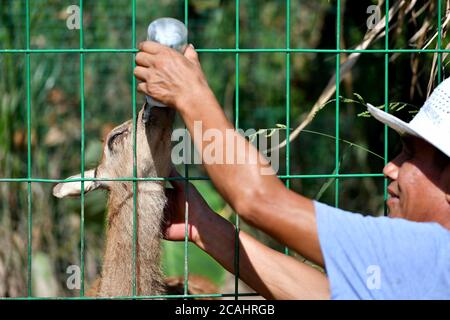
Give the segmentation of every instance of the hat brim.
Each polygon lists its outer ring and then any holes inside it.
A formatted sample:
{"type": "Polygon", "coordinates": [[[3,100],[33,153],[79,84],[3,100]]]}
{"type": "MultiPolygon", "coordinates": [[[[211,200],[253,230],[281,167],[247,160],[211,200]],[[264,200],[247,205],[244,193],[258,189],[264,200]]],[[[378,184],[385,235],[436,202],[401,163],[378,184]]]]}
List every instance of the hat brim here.
{"type": "Polygon", "coordinates": [[[402,136],[407,135],[417,137],[422,139],[426,141],[441,151],[450,158],[450,142],[444,142],[447,144],[439,144],[434,142],[436,136],[442,136],[442,133],[434,131],[432,124],[426,124],[426,130],[423,126],[414,128],[409,124],[392,115],[377,108],[372,105],[367,104],[368,110],[374,118],[390,127],[402,136]]]}
{"type": "Polygon", "coordinates": [[[368,103],[367,108],[371,115],[379,121],[385,124],[397,132],[401,135],[410,135],[422,138],[425,138],[412,128],[409,124],[390,114],[379,109],[368,103]]]}

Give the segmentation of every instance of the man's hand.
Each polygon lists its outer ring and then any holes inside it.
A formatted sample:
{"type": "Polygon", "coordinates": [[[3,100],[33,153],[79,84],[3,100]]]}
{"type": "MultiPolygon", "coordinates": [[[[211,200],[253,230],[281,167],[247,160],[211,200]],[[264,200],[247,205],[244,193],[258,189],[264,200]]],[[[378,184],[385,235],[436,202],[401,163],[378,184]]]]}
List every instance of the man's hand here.
{"type": "MultiPolygon", "coordinates": [[[[164,236],[166,240],[181,241],[185,239],[185,233],[186,229],[185,222],[186,201],[189,214],[188,219],[188,240],[203,248],[202,238],[199,230],[203,224],[213,222],[214,219],[216,223],[224,223],[229,224],[226,220],[217,215],[208,205],[196,188],[190,182],[186,189],[186,182],[182,180],[170,180],[174,189],[166,189],[166,194],[168,198],[168,204],[165,211],[166,222],[163,229],[164,236]]],[[[173,167],[169,177],[176,178],[182,177],[173,167]]]]}
{"type": "MultiPolygon", "coordinates": [[[[195,212],[192,214],[192,207],[199,206],[197,197],[201,197],[193,186],[189,186],[189,203],[185,189],[185,182],[181,180],[170,180],[170,182],[174,188],[172,189],[166,189],[166,194],[168,201],[165,211],[165,223],[163,231],[166,240],[181,241],[185,239],[185,233],[186,229],[185,222],[185,211],[187,206],[189,208],[188,231],[188,240],[194,242],[198,237],[197,227],[195,229],[195,219],[196,221],[195,212]],[[194,194],[194,206],[193,204],[192,194],[194,194]],[[194,188],[193,193],[191,190],[194,188]]],[[[171,178],[176,177],[176,178],[180,177],[179,173],[173,168],[172,169],[170,175],[171,178]]],[[[201,199],[200,205],[205,200],[201,199]]]]}
{"type": "Polygon", "coordinates": [[[137,87],[138,91],[150,96],[159,101],[171,107],[177,108],[183,104],[179,103],[189,101],[196,97],[200,97],[210,90],[201,68],[197,53],[192,45],[189,45],[183,55],[172,49],[155,42],[146,41],[139,44],[140,53],[139,51],[136,56],[136,67],[133,72],[136,78],[142,81],[137,87]]]}
{"type": "MultiPolygon", "coordinates": [[[[329,299],[328,281],[324,274],[311,267],[266,246],[244,232],[240,230],[239,237],[239,254],[240,278],[258,292],[268,299],[329,299]]],[[[230,272],[235,272],[235,228],[231,223],[212,211],[200,194],[191,183],[186,191],[184,180],[170,180],[175,189],[167,189],[168,205],[166,212],[167,223],[164,229],[164,235],[167,240],[180,241],[185,239],[185,213],[186,195],[189,209],[188,232],[188,238],[200,248],[208,253],[230,272]]],[[[169,177],[181,177],[178,173],[173,169],[169,177]]]]}

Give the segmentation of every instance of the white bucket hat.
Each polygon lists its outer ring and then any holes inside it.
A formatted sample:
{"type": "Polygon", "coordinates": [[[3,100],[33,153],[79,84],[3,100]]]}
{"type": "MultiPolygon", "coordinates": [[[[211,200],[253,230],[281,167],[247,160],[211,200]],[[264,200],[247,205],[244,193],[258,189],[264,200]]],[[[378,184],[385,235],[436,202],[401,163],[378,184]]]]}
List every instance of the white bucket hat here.
{"type": "Polygon", "coordinates": [[[396,131],[401,135],[409,135],[421,138],[430,143],[449,157],[450,157],[450,77],[441,83],[432,93],[418,113],[411,122],[407,123],[394,116],[368,104],[368,110],[372,116],[396,131]]]}

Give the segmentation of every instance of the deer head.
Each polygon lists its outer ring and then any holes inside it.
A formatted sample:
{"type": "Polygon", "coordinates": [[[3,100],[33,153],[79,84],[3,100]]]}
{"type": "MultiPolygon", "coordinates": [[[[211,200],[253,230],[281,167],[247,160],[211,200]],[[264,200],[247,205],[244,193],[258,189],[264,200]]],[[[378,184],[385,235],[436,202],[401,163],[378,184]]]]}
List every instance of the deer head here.
{"type": "MultiPolygon", "coordinates": [[[[170,137],[174,115],[174,111],[168,108],[149,107],[146,103],[139,113],[137,118],[136,129],[136,147],[137,177],[164,177],[168,174],[170,159],[170,137]]],[[[104,142],[102,159],[100,163],[97,167],[84,172],[85,178],[109,179],[133,177],[133,124],[131,119],[113,129],[107,136],[104,142]]],[[[119,181],[84,181],[84,190],[81,190],[81,182],[75,182],[61,183],[56,185],[53,190],[53,195],[59,198],[70,196],[79,196],[82,192],[86,193],[93,190],[100,189],[105,189],[113,192],[124,188],[128,189],[131,182],[119,181]]],[[[81,173],[67,178],[70,179],[81,178],[81,173]]],[[[163,182],[154,182],[161,184],[163,182]]]]}

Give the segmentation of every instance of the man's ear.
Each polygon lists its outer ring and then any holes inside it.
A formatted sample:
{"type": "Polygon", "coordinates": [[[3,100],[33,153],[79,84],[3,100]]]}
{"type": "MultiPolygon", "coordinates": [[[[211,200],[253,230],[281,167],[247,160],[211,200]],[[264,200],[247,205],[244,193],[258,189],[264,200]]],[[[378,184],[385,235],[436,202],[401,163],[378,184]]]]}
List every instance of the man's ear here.
{"type": "MultiPolygon", "coordinates": [[[[58,183],[53,189],[53,195],[59,198],[80,196],[82,191],[81,188],[81,181],[75,181],[77,182],[58,183]]],[[[104,188],[104,184],[99,181],[84,181],[84,188],[83,192],[86,193],[93,190],[100,188],[104,188]]],[[[95,169],[90,169],[92,170],[85,171],[84,176],[86,178],[95,178],[95,169]]],[[[81,174],[77,174],[66,179],[81,179],[81,174]]]]}

